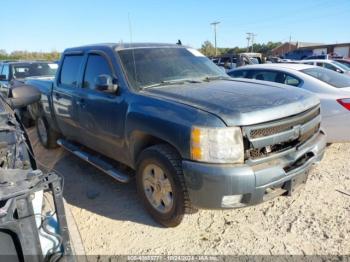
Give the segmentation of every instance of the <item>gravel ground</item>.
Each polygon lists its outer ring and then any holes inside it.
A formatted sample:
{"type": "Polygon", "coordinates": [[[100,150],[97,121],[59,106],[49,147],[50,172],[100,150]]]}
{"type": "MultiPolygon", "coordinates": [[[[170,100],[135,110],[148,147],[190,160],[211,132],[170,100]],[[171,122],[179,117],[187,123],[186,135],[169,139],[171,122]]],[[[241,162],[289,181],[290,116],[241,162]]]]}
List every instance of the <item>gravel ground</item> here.
{"type": "Polygon", "coordinates": [[[104,254],[109,255],[193,255],[204,254],[211,255],[222,254],[233,255],[306,254],[339,255],[350,254],[350,144],[335,144],[327,148],[324,160],[311,173],[305,187],[292,197],[280,197],[255,207],[225,211],[214,211],[202,210],[185,218],[182,224],[176,228],[167,229],[159,226],[149,217],[137,199],[135,183],[124,185],[119,183],[90,165],[61,149],[45,150],[39,143],[32,128],[30,134],[35,152],[39,161],[48,168],[53,168],[65,177],[64,196],[78,226],[87,254],[96,255],[104,254]]]}

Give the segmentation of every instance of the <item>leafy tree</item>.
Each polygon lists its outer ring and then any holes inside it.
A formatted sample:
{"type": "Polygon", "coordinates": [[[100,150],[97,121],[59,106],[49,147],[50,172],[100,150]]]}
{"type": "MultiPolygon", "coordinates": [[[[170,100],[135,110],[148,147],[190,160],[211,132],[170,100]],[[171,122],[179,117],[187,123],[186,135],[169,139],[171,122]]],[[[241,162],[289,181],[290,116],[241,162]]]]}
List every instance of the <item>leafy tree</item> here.
{"type": "Polygon", "coordinates": [[[0,60],[57,60],[59,59],[61,54],[60,53],[56,51],[48,52],[38,52],[18,51],[14,51],[9,54],[4,50],[0,50],[0,60]]]}
{"type": "Polygon", "coordinates": [[[209,41],[205,41],[202,45],[200,49],[200,50],[204,55],[209,56],[215,56],[215,48],[211,42],[209,41]]]}
{"type": "MultiPolygon", "coordinates": [[[[261,53],[265,56],[267,56],[271,54],[271,50],[280,45],[281,45],[281,42],[273,42],[269,41],[269,42],[261,44],[257,43],[253,45],[253,51],[256,52],[261,53]]],[[[225,54],[237,54],[245,52],[247,52],[247,48],[245,47],[241,47],[235,46],[237,47],[229,48],[218,48],[218,55],[225,54]]],[[[205,41],[202,45],[200,50],[204,55],[209,56],[215,56],[215,49],[213,45],[212,45],[210,41],[205,41]]],[[[251,47],[249,47],[249,52],[251,51],[251,47]]]]}

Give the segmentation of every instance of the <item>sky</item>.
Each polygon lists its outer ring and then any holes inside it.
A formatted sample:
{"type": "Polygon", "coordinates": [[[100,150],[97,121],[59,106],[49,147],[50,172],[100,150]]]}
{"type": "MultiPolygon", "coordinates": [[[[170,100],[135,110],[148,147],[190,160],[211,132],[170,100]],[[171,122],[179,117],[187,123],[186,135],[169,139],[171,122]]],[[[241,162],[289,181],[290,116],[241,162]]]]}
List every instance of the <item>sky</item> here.
{"type": "Polygon", "coordinates": [[[217,30],[217,47],[243,47],[247,45],[246,32],[252,32],[257,34],[255,42],[260,43],[271,41],[289,41],[290,36],[292,41],[323,43],[333,43],[350,42],[350,0],[295,0],[291,1],[267,0],[263,1],[255,0],[246,1],[230,0],[175,0],[171,1],[163,0],[61,0],[57,1],[39,0],[1,0],[0,31],[0,49],[5,49],[8,53],[17,50],[40,51],[46,52],[53,51],[62,51],[66,48],[81,45],[108,42],[158,42],[175,43],[180,38],[183,44],[198,48],[207,40],[214,42],[213,28],[209,23],[220,20],[217,30]]]}

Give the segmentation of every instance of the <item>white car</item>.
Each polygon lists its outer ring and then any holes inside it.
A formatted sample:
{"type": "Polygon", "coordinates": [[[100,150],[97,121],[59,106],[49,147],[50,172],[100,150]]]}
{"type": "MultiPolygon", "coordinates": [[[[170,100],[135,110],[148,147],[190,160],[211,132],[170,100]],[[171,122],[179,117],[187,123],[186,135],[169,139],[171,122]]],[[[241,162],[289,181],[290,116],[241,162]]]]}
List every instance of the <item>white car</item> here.
{"type": "Polygon", "coordinates": [[[345,74],[350,75],[350,71],[348,67],[345,65],[336,61],[332,60],[319,59],[316,59],[312,60],[302,60],[297,63],[300,63],[310,65],[318,66],[322,67],[341,73],[345,74]]]}
{"type": "Polygon", "coordinates": [[[350,142],[350,76],[340,74],[336,72],[326,69],[320,67],[303,64],[261,64],[259,65],[250,65],[235,69],[228,72],[231,77],[238,78],[246,78],[280,83],[289,85],[304,89],[313,92],[317,94],[321,101],[322,124],[322,128],[326,131],[328,143],[341,142],[350,142]]]}

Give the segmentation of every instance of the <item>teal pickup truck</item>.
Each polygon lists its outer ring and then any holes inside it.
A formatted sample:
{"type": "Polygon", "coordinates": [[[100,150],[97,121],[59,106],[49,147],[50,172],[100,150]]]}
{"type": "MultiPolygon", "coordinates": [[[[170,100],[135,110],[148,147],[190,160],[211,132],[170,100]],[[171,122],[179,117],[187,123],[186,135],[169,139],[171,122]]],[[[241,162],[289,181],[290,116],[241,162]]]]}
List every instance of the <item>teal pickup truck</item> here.
{"type": "Polygon", "coordinates": [[[280,195],[289,195],[300,185],[306,182],[309,168],[322,159],[326,144],[325,135],[320,128],[321,117],[319,101],[313,94],[283,85],[251,80],[233,80],[212,62],[195,49],[177,45],[136,43],[132,44],[102,44],[71,48],[64,51],[55,78],[29,78],[26,83],[39,89],[42,95],[41,101],[30,109],[35,118],[40,142],[48,148],[59,145],[102,170],[120,182],[126,182],[135,177],[140,198],[154,219],[165,226],[175,226],[180,223],[185,213],[201,208],[213,209],[236,208],[257,204],[280,195]]]}

